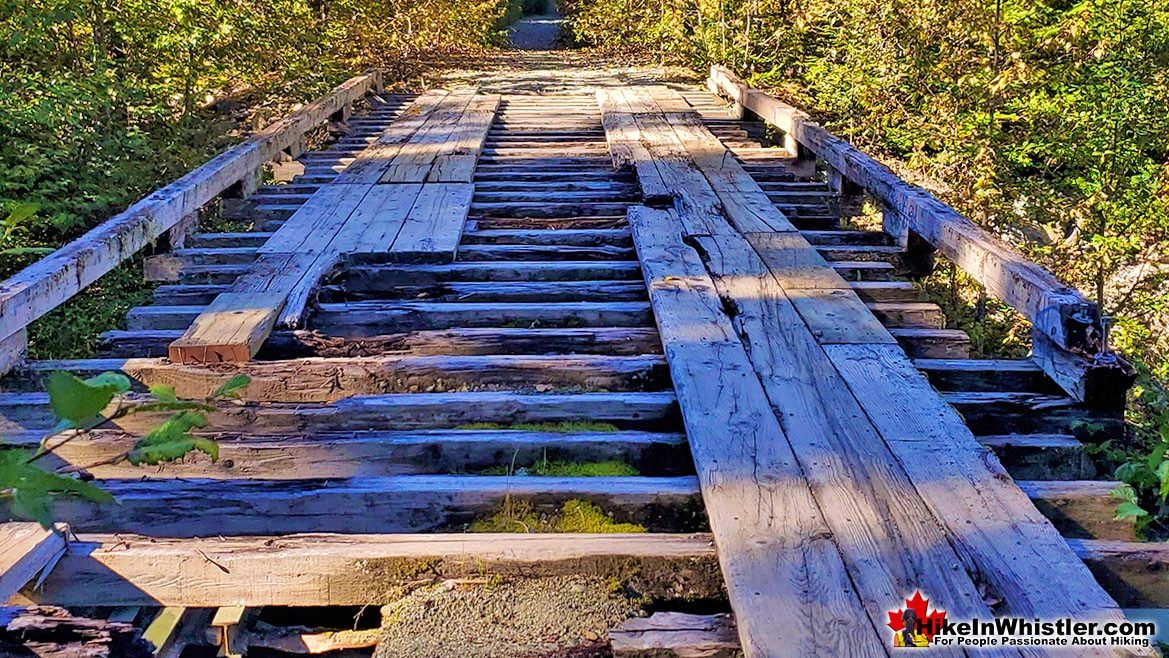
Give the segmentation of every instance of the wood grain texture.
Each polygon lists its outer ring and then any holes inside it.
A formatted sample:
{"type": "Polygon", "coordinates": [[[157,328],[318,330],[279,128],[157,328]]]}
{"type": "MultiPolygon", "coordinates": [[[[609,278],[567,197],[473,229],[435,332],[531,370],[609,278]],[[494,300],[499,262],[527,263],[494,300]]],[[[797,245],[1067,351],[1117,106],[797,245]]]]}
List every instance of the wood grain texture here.
{"type": "Polygon", "coordinates": [[[978,445],[960,416],[931,389],[927,381],[897,347],[874,345],[830,345],[823,348],[911,478],[924,503],[949,532],[954,547],[966,563],[976,568],[980,579],[1011,613],[1029,617],[1052,618],[1118,619],[1121,615],[1116,604],[1099,586],[1083,564],[984,446],[978,445]]]}
{"type": "Polygon", "coordinates": [[[30,522],[9,522],[0,525],[0,603],[5,601],[32,580],[46,568],[50,568],[64,554],[66,545],[64,533],[68,531],[67,527],[62,525],[55,530],[42,528],[39,524],[30,522]]]}
{"type": "Polygon", "coordinates": [[[315,606],[384,604],[399,599],[404,587],[488,574],[504,577],[547,577],[573,574],[615,578],[650,596],[678,590],[692,592],[697,599],[721,597],[721,580],[710,535],[662,534],[543,535],[539,534],[460,534],[340,535],[325,534],[191,539],[172,539],[126,535],[81,535],[40,591],[25,591],[24,596],[38,601],[67,605],[184,605],[188,606],[263,605],[315,606]]]}
{"type": "Polygon", "coordinates": [[[741,342],[723,313],[720,299],[696,252],[683,243],[678,220],[671,211],[632,208],[629,217],[683,415],[707,511],[716,540],[731,603],[735,611],[746,656],[823,655],[885,655],[884,642],[868,618],[847,573],[834,539],[791,450],[783,429],[771,409],[741,342]],[[830,636],[819,632],[829,615],[834,631],[830,636]],[[782,637],[773,631],[784,627],[782,637]]]}

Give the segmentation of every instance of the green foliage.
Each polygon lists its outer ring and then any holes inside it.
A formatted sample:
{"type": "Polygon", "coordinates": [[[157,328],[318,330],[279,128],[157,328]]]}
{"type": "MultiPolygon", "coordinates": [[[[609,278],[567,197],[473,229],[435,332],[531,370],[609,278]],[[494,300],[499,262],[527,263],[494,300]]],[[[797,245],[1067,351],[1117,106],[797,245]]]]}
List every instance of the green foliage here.
{"type": "Polygon", "coordinates": [[[1134,441],[1119,447],[1113,442],[1106,442],[1094,451],[1098,457],[1115,467],[1114,478],[1124,483],[1111,493],[1118,500],[1117,519],[1132,518],[1139,534],[1151,539],[1169,539],[1169,459],[1165,458],[1169,450],[1169,393],[1151,377],[1147,370],[1140,368],[1138,382],[1133,391],[1133,396],[1138,404],[1132,406],[1129,419],[1134,431],[1134,441]]]}
{"type": "Polygon", "coordinates": [[[96,466],[126,461],[134,465],[146,464],[153,465],[180,460],[193,451],[205,453],[214,461],[218,459],[219,447],[214,440],[194,435],[194,430],[208,425],[207,413],[214,411],[213,402],[238,397],[250,383],[249,376],[238,374],[230,378],[203,401],[180,400],[172,387],[165,385],[151,386],[149,398],[131,405],[122,404],[123,398],[131,390],[132,382],[122,373],[107,372],[84,380],[69,372],[55,371],[47,378],[46,385],[51,407],[58,421],[35,452],[0,445],[0,498],[10,498],[14,514],[40,523],[47,528],[52,524],[52,496],[58,494],[78,496],[97,503],[113,502],[113,497],[97,485],[73,476],[96,466]],[[170,417],[138,439],[125,451],[94,465],[71,465],[52,471],[42,468],[38,460],[103,423],[129,414],[146,412],[170,412],[170,417]]]}

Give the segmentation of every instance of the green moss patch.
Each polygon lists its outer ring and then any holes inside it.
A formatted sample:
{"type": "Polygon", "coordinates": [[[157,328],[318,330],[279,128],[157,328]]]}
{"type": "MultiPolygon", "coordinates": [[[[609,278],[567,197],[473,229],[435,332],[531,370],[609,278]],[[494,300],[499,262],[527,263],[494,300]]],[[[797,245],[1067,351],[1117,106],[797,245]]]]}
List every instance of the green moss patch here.
{"type": "Polygon", "coordinates": [[[530,533],[638,533],[645,532],[645,527],[636,524],[616,522],[598,506],[588,501],[577,499],[567,500],[556,513],[542,513],[526,501],[509,500],[505,500],[497,512],[475,521],[469,526],[468,531],[478,533],[503,532],[530,533]]]}
{"type": "Polygon", "coordinates": [[[638,470],[626,462],[614,460],[595,462],[578,462],[554,460],[542,460],[530,465],[513,467],[509,465],[501,465],[481,471],[481,475],[508,475],[519,472],[522,467],[524,475],[534,476],[587,477],[622,476],[635,476],[640,474],[638,470]]]}

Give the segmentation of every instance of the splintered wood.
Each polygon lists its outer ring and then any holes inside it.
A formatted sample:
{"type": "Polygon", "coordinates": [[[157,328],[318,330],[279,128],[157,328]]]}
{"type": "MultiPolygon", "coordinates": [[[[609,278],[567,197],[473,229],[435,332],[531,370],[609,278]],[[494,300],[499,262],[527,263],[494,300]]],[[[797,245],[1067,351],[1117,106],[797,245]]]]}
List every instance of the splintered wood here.
{"type": "Polygon", "coordinates": [[[170,360],[185,364],[250,361],[276,326],[298,327],[320,281],[347,255],[368,254],[399,261],[453,261],[470,207],[473,192],[472,175],[499,100],[499,95],[481,95],[468,88],[450,92],[434,91],[422,95],[332,182],[322,186],[260,247],[256,265],[216,299],[169,348],[170,360]]]}
{"type": "MultiPolygon", "coordinates": [[[[917,370],[854,290],[817,252],[676,94],[660,88],[604,90],[598,94],[616,167],[631,165],[656,196],[672,199],[672,210],[631,209],[629,219],[686,428],[744,652],[748,656],[883,655],[889,609],[914,591],[945,592],[948,613],[957,618],[990,618],[989,599],[1024,617],[1121,619],[1120,611],[1060,536],[917,370]],[[832,614],[833,634],[823,634],[823,614],[832,614]]],[[[990,655],[1019,655],[1007,647],[990,655]]]]}

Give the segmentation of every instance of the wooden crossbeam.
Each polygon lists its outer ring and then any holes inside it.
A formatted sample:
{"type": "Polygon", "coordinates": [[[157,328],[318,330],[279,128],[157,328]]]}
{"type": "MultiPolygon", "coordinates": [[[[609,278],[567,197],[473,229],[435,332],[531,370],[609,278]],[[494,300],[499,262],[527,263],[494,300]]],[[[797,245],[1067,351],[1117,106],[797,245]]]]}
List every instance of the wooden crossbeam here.
{"type": "Polygon", "coordinates": [[[0,524],[0,603],[6,600],[35,578],[40,573],[51,566],[65,553],[65,544],[64,533],[68,530],[66,526],[62,525],[55,529],[44,529],[38,523],[15,522],[0,524]]]}
{"type": "Polygon", "coordinates": [[[154,605],[199,607],[280,605],[293,606],[377,605],[392,602],[400,596],[401,588],[442,580],[489,575],[508,577],[542,577],[589,574],[615,579],[650,597],[683,590],[697,599],[721,597],[721,579],[709,535],[659,534],[540,535],[536,534],[340,535],[319,534],[272,537],[213,537],[202,539],[177,539],[123,535],[83,535],[69,550],[41,589],[22,594],[32,600],[61,605],[154,605]]]}

